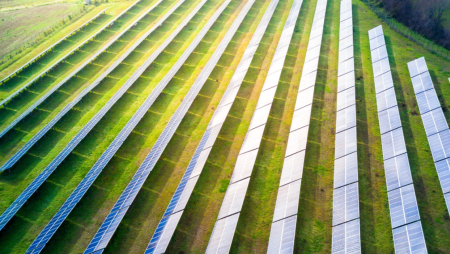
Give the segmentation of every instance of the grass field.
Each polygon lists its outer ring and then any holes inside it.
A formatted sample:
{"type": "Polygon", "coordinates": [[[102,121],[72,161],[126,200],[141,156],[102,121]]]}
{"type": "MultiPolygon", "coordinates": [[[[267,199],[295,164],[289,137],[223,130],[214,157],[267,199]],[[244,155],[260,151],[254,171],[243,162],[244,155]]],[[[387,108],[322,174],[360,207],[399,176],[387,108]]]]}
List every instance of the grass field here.
{"type": "MultiPolygon", "coordinates": [[[[64,223],[45,249],[45,253],[79,253],[83,251],[134,174],[245,3],[233,0],[186,62],[155,102],[64,223]]],[[[143,253],[180,180],[270,0],[257,0],[189,110],[113,237],[104,253],[143,253]]],[[[47,180],[39,190],[0,233],[0,253],[23,253],[103,152],[221,4],[223,0],[211,0],[205,4],[193,19],[47,180]]],[[[254,111],[293,0],[280,0],[229,114],[210,155],[168,248],[166,253],[200,253],[205,251],[240,149],[254,111]]],[[[329,253],[331,248],[331,232],[339,31],[339,0],[328,0],[328,5],[315,91],[301,191],[295,242],[295,253],[329,253]]],[[[317,0],[304,0],[295,28],[279,85],[275,97],[231,248],[232,253],[266,253],[284,156],[317,0]]],[[[425,55],[446,118],[450,119],[447,103],[450,99],[450,62],[429,52],[383,25],[418,203],[429,253],[450,253],[450,220],[417,105],[406,63],[425,55]]],[[[363,253],[390,253],[394,252],[368,36],[368,30],[384,23],[359,0],[353,2],[354,39],[356,83],[361,239],[363,253]]],[[[0,173],[0,213],[10,204],[140,66],[201,0],[187,0],[162,26],[148,37],[136,50],[73,109],[27,153],[11,171],[0,173]]],[[[4,162],[85,87],[120,56],[130,45],[175,4],[176,0],[165,1],[78,76],[67,84],[0,142],[0,163],[4,162]]],[[[155,0],[143,0],[134,12],[71,58],[72,63],[57,69],[52,82],[41,81],[6,109],[0,109],[0,127],[4,126],[60,79],[152,4],[155,0]]],[[[110,13],[103,22],[114,17],[110,13]]]]}

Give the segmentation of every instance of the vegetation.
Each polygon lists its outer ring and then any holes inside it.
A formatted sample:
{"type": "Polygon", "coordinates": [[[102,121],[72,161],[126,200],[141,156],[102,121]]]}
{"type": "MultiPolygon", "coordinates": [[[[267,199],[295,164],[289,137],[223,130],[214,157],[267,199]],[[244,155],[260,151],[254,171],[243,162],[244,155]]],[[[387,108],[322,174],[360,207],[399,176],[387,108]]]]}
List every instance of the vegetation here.
{"type": "MultiPolygon", "coordinates": [[[[357,113],[359,181],[362,253],[394,253],[388,204],[368,35],[368,30],[381,24],[384,30],[421,218],[429,253],[450,253],[450,220],[417,105],[406,63],[421,56],[425,57],[446,117],[450,119],[448,104],[450,100],[450,61],[427,50],[391,29],[360,0],[353,2],[357,113]]],[[[46,253],[79,253],[84,250],[147,154],[208,60],[245,2],[232,1],[190,57],[153,105],[58,231],[45,249],[46,253]]],[[[105,253],[142,253],[167,206],[268,4],[270,0],[257,0],[191,107],[112,239],[105,253]]],[[[0,233],[0,253],[23,253],[130,118],[187,47],[223,0],[213,0],[207,2],[193,19],[80,144],[0,233]]],[[[210,155],[168,248],[167,253],[200,253],[205,251],[238,155],[293,0],[280,0],[237,97],[210,155]]],[[[339,0],[328,0],[327,10],[302,183],[295,242],[295,253],[329,253],[331,248],[331,232],[334,154],[339,33],[339,0]]],[[[232,245],[232,253],[261,253],[266,252],[285,150],[317,0],[304,0],[296,25],[275,98],[232,245]]],[[[90,93],[30,150],[11,171],[0,173],[0,213],[10,204],[139,67],[201,0],[187,0],[158,30],[153,33],[120,65],[90,93]]],[[[36,112],[0,141],[0,163],[4,161],[114,61],[138,38],[176,3],[172,0],[161,4],[79,75],[64,86],[36,112]]],[[[124,20],[84,48],[28,93],[0,113],[1,127],[26,109],[29,101],[35,100],[59,78],[63,78],[73,68],[153,4],[155,0],[144,0],[124,20]]],[[[75,37],[67,50],[86,37],[75,37]]],[[[57,58],[63,53],[55,51],[52,60],[57,58]]]]}

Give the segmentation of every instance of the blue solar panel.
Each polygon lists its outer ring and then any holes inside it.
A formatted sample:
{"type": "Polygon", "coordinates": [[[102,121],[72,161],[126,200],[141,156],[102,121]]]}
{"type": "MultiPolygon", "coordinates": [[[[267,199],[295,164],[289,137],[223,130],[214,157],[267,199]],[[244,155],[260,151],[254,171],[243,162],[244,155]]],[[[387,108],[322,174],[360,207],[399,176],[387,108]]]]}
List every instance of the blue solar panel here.
{"type": "Polygon", "coordinates": [[[415,221],[420,220],[420,218],[414,188],[412,184],[405,186],[388,192],[388,195],[390,211],[392,227],[395,228],[415,221]]]}
{"type": "Polygon", "coordinates": [[[426,245],[422,228],[421,222],[419,221],[394,229],[393,230],[393,235],[395,252],[398,253],[424,254],[427,253],[426,245]]]}

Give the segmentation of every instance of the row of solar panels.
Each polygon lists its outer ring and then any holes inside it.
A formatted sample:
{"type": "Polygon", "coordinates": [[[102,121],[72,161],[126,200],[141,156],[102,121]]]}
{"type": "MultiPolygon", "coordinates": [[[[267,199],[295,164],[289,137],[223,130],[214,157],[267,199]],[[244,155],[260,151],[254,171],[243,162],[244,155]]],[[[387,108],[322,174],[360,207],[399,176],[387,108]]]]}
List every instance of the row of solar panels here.
{"type": "Polygon", "coordinates": [[[424,57],[411,61],[408,66],[417,102],[427,136],[430,148],[446,202],[448,211],[450,212],[450,163],[450,131],[437,95],[427,66],[424,57]]]}
{"type": "MultiPolygon", "coordinates": [[[[43,247],[59,226],[82,197],[129,134],[148,110],[158,96],[198,45],[223,11],[231,1],[226,1],[216,12],[186,50],[177,62],[149,96],[144,103],[130,120],[88,173],[55,216],[37,238],[29,249],[30,250],[43,247]]],[[[217,62],[251,6],[251,4],[241,12],[209,61],[185,98],[157,141],[155,145],[119,199],[117,203],[104,223],[109,224],[108,232],[104,232],[102,228],[99,230],[102,239],[104,235],[108,236],[97,243],[95,238],[94,240],[96,247],[105,247],[124,215],[127,209],[131,204],[149,173],[142,173],[142,169],[151,170],[147,166],[150,156],[153,167],[156,162],[155,155],[159,157],[170,139],[166,136],[168,132],[172,135],[182,119],[182,118],[205,82],[210,73],[217,62]],[[118,206],[123,209],[118,213],[123,216],[116,216],[118,206]],[[110,223],[110,219],[113,214],[114,222],[110,223]]],[[[172,34],[146,62],[152,62],[164,49],[176,35],[189,21],[206,1],[202,1],[196,9],[172,34]]],[[[133,83],[145,70],[145,68],[140,68],[126,83],[133,83]]],[[[88,248],[85,252],[89,253],[92,251],[88,248]]]]}
{"type": "Polygon", "coordinates": [[[268,253],[292,253],[294,249],[295,231],[296,227],[301,185],[308,134],[311,115],[314,92],[319,64],[319,60],[326,14],[327,4],[327,0],[319,0],[317,3],[311,29],[310,36],[303,69],[294,113],[293,117],[279,186],[269,241],[268,253]],[[298,104],[302,104],[302,108],[299,108],[298,104]]]}
{"type": "MultiPolygon", "coordinates": [[[[37,190],[41,186],[63,161],[88,134],[109,110],[115,104],[134,82],[163,50],[183,27],[184,26],[179,26],[178,32],[172,34],[138,70],[116,93],[96,115],[82,128],[68,144],[55,158],[35,179],[7,209],[0,217],[0,230],[2,230],[9,221],[17,212],[22,206],[37,190]]],[[[19,152],[26,148],[25,152],[33,146],[30,142],[36,142],[41,137],[66,113],[88,92],[89,86],[72,102],[67,106],[27,144],[19,152]]],[[[131,48],[136,48],[139,42],[141,42],[148,37],[148,33],[145,33],[131,48]]],[[[167,15],[154,25],[149,31],[154,31],[167,17],[167,15]]],[[[118,61],[126,58],[122,56],[107,71],[111,72],[113,67],[120,64],[118,61]]],[[[95,86],[101,82],[101,78],[107,75],[102,75],[89,87],[95,86]]],[[[180,5],[176,5],[167,13],[172,13],[180,5]]],[[[131,24],[125,31],[133,26],[131,24]]],[[[157,5],[153,5],[150,9],[152,9],[157,5]]],[[[132,52],[127,51],[124,55],[132,52]]],[[[185,2],[183,0],[179,2],[185,2]]],[[[15,156],[20,156],[16,154],[15,156]]]]}
{"type": "Polygon", "coordinates": [[[358,171],[357,158],[356,106],[355,93],[355,74],[354,61],[352,0],[341,0],[340,17],[339,48],[338,71],[338,85],[336,123],[335,150],[335,161],[334,184],[333,197],[332,238],[332,253],[361,253],[359,211],[358,171]]]}
{"type": "MultiPolygon", "coordinates": [[[[185,98],[165,128],[141,166],[105,220],[85,252],[86,253],[92,253],[104,249],[107,245],[113,234],[117,228],[129,207],[134,200],[142,186],[166,147],[186,113],[211,73],[248,12],[254,3],[254,1],[248,1],[236,19],[202,71],[196,80],[185,98]]],[[[134,121],[130,120],[130,124],[134,125],[129,127],[133,129],[136,123],[142,118],[147,111],[150,105],[146,101],[141,108],[142,115],[134,121]]],[[[210,20],[213,25],[214,21],[228,5],[231,1],[226,1],[216,13],[214,18],[210,20]]],[[[156,97],[151,98],[147,101],[153,103],[156,97]]],[[[166,79],[163,86],[167,85],[170,79],[166,79]]],[[[150,245],[145,252],[152,252],[150,245]]],[[[210,26],[207,26],[204,31],[209,31],[210,26]]],[[[194,46],[186,56],[193,52],[194,46]]],[[[205,145],[205,140],[200,146],[205,145]]],[[[188,202],[185,198],[184,202],[188,202]]],[[[203,36],[197,38],[201,39],[203,36]]]]}
{"type": "Polygon", "coordinates": [[[294,0],[291,7],[274,55],[254,112],[250,124],[249,128],[242,144],[232,176],[220,209],[219,214],[207,247],[206,253],[228,253],[231,247],[232,241],[248,187],[257,156],[271,108],[279,82],[289,47],[294,31],[295,26],[303,1],[301,0],[294,0]]]}
{"type": "MultiPolygon", "coordinates": [[[[106,28],[110,26],[110,25],[121,17],[136,5],[141,0],[138,0],[119,15],[107,24],[100,29],[90,37],[88,38],[82,43],[78,46],[73,49],[65,55],[52,65],[43,71],[35,77],[35,78],[28,82],[23,86],[15,92],[0,102],[0,107],[4,105],[10,101],[24,91],[43,76],[44,75],[49,72],[54,68],[60,63],[62,62],[72,54],[76,51],[80,49],[85,45],[91,40],[101,33],[106,30],[106,28]]],[[[0,137],[1,137],[5,134],[3,130],[1,133],[0,131],[0,137]]]]}
{"type": "Polygon", "coordinates": [[[396,253],[426,253],[427,251],[420,220],[417,202],[410,169],[399,111],[389,64],[389,60],[381,25],[369,31],[370,46],[373,65],[377,104],[384,162],[390,212],[391,224],[393,229],[394,245],[396,253]],[[380,68],[384,71],[379,72],[380,68]]]}
{"type": "MultiPolygon", "coordinates": [[[[17,163],[47,132],[69,111],[90,92],[120,64],[130,54],[152,33],[172,14],[183,1],[182,1],[173,8],[165,15],[151,28],[143,35],[117,60],[90,85],[83,90],[79,95],[68,104],[48,123],[35,135],[18,151],[3,165],[0,168],[0,172],[9,169],[17,163]]],[[[160,0],[150,8],[125,29],[111,40],[84,63],[51,89],[17,118],[0,133],[0,138],[33,111],[56,91],[67,83],[74,76],[103,53],[120,38],[153,10],[158,5],[163,1],[160,0]]]]}
{"type": "MultiPolygon", "coordinates": [[[[214,144],[243,82],[260,42],[278,4],[279,0],[272,0],[266,10],[248,45],[222,98],[193,156],[168,206],[151,239],[148,247],[146,253],[164,253],[175,231],[177,225],[181,218],[182,214],[193,191],[214,144]]],[[[248,160],[242,160],[237,162],[243,170],[242,173],[247,174],[249,169],[248,164],[248,160]]],[[[256,153],[249,160],[256,159],[256,153]]]]}
{"type": "Polygon", "coordinates": [[[110,8],[106,8],[99,13],[95,16],[83,24],[78,27],[70,33],[47,48],[39,54],[11,73],[5,77],[1,80],[0,81],[0,86],[6,83],[4,82],[6,81],[14,75],[18,75],[20,72],[46,54],[61,43],[62,42],[66,40],[70,37],[75,34],[81,29],[85,27],[94,21],[101,16],[101,15],[106,14],[106,10],[110,8]]]}

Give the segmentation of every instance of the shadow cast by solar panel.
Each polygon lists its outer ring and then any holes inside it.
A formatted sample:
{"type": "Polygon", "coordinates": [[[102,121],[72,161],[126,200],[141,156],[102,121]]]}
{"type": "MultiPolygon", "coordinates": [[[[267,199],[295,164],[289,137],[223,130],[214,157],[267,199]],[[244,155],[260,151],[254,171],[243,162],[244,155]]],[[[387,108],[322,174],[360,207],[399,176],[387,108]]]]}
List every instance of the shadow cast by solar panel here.
{"type": "Polygon", "coordinates": [[[28,117],[23,120],[16,125],[16,128],[27,132],[31,131],[36,127],[42,123],[51,113],[51,111],[44,111],[47,109],[43,108],[45,109],[43,110],[38,109],[33,111],[30,115],[30,117],[28,117]]]}
{"type": "Polygon", "coordinates": [[[65,133],[63,133],[54,129],[51,129],[29,150],[29,153],[32,154],[39,156],[43,158],[47,156],[58,143],[65,135],[65,133]]]}
{"type": "Polygon", "coordinates": [[[4,162],[11,156],[6,156],[10,153],[12,156],[15,147],[22,139],[28,135],[27,133],[15,129],[11,129],[7,134],[0,138],[0,145],[1,143],[0,150],[0,163],[4,162]]]}
{"type": "MultiPolygon", "coordinates": [[[[446,119],[450,119],[450,112],[449,112],[445,97],[444,98],[443,93],[441,89],[441,85],[438,79],[434,70],[428,69],[430,70],[428,70],[434,86],[436,92],[438,96],[439,101],[442,107],[442,109],[446,118],[446,119]]],[[[446,85],[447,87],[447,84],[443,84],[446,85]]]]}
{"type": "MultiPolygon", "coordinates": [[[[25,154],[15,165],[8,170],[0,172],[0,177],[1,175],[0,182],[1,182],[9,184],[16,185],[21,181],[23,181],[31,171],[36,170],[36,167],[42,159],[38,157],[29,154],[25,154]]],[[[41,170],[43,169],[38,169],[41,170]]]]}
{"type": "MultiPolygon", "coordinates": [[[[15,216],[14,216],[4,228],[0,232],[0,244],[1,248],[0,253],[14,253],[15,249],[14,248],[18,242],[27,241],[23,237],[32,229],[33,223],[25,219],[15,216]]],[[[26,251],[24,249],[20,251],[26,251]]]]}

